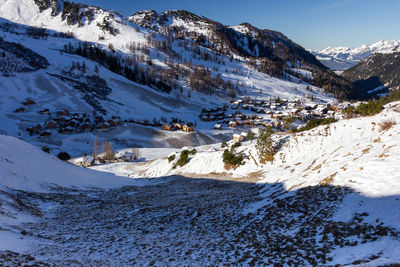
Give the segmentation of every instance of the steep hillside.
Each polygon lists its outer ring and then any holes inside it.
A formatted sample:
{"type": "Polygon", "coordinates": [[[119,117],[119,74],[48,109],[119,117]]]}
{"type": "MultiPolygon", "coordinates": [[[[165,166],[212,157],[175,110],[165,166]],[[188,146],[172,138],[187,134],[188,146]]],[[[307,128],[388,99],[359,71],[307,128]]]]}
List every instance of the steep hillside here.
{"type": "Polygon", "coordinates": [[[351,81],[358,86],[363,88],[365,90],[377,91],[377,90],[386,88],[395,89],[400,89],[400,52],[396,52],[392,53],[378,53],[374,54],[367,58],[361,61],[355,66],[343,72],[342,76],[351,81]]]}
{"type": "Polygon", "coordinates": [[[225,26],[219,23],[183,10],[172,10],[158,14],[154,11],[140,11],[128,18],[133,22],[139,25],[162,33],[168,35],[172,35],[177,38],[190,38],[196,40],[197,42],[216,49],[220,52],[227,54],[237,53],[242,56],[266,58],[284,64],[288,62],[293,66],[297,66],[301,64],[305,67],[320,69],[325,69],[311,54],[279,32],[268,30],[260,30],[247,23],[243,23],[237,26],[225,26]]]}
{"type": "Polygon", "coordinates": [[[325,49],[312,51],[319,61],[332,70],[343,71],[348,69],[356,65],[360,61],[368,57],[374,53],[385,53],[383,54],[399,51],[400,41],[386,41],[385,40],[369,45],[363,45],[360,47],[353,48],[347,47],[329,47],[325,49]]]}
{"type": "Polygon", "coordinates": [[[358,90],[346,81],[327,69],[310,53],[300,46],[289,39],[281,33],[267,29],[261,30],[247,23],[243,23],[236,26],[226,26],[204,17],[199,16],[183,10],[171,10],[159,14],[154,11],[140,11],[128,18],[129,20],[143,27],[165,34],[170,38],[189,39],[200,45],[233,58],[237,56],[243,57],[249,59],[249,64],[259,71],[263,72],[275,77],[281,77],[285,72],[303,79],[312,84],[323,88],[327,92],[333,93],[337,98],[362,98],[367,96],[362,91],[358,90]],[[302,68],[313,72],[313,78],[299,76],[296,71],[292,71],[292,68],[302,68]]]}

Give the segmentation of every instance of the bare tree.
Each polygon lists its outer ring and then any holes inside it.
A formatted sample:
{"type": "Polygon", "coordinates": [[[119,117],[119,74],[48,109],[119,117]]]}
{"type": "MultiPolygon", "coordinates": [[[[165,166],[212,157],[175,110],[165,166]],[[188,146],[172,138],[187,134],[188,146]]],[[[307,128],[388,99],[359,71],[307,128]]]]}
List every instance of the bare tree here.
{"type": "Polygon", "coordinates": [[[93,155],[96,159],[98,157],[99,151],[99,141],[97,137],[96,135],[94,145],[94,150],[93,155]]]}
{"type": "Polygon", "coordinates": [[[104,154],[105,154],[103,158],[105,160],[113,160],[115,156],[115,154],[112,147],[110,142],[103,142],[105,143],[105,147],[106,149],[104,154]]]}
{"type": "Polygon", "coordinates": [[[132,158],[135,160],[139,158],[139,152],[138,148],[132,148],[132,158]]]}

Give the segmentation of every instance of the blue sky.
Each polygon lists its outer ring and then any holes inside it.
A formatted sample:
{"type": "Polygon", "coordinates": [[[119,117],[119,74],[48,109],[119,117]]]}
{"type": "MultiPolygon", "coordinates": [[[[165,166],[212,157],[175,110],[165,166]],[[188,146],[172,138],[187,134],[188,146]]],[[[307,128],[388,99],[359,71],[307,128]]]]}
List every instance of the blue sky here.
{"type": "Polygon", "coordinates": [[[72,0],[78,2],[95,5],[118,11],[127,16],[144,9],[152,9],[158,12],[173,9],[184,9],[220,22],[227,25],[235,25],[246,21],[257,27],[280,31],[294,41],[306,48],[313,49],[321,49],[330,46],[358,46],[372,43],[382,40],[400,40],[400,0],[264,0],[199,0],[195,1],[187,0],[94,0],[72,0]]]}

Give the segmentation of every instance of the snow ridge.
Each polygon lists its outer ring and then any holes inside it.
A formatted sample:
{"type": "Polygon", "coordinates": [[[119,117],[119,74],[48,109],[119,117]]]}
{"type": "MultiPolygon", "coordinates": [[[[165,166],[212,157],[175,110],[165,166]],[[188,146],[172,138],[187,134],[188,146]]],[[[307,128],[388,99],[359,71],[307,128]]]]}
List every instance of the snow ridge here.
{"type": "Polygon", "coordinates": [[[360,61],[368,57],[374,53],[382,53],[384,54],[398,52],[400,51],[400,40],[382,40],[378,42],[370,45],[363,45],[359,47],[330,47],[320,50],[313,50],[312,52],[322,63],[328,67],[333,70],[342,71],[347,69],[355,65],[360,61]]]}

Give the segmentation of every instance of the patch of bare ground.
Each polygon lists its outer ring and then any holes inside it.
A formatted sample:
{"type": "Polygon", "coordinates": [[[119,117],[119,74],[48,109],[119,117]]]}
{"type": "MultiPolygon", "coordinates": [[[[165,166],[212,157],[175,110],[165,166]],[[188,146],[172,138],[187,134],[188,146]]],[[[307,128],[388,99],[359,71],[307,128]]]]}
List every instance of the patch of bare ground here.
{"type": "Polygon", "coordinates": [[[337,172],[334,173],[325,178],[319,182],[319,185],[323,186],[327,186],[331,184],[333,182],[335,175],[336,177],[337,172]]]}

